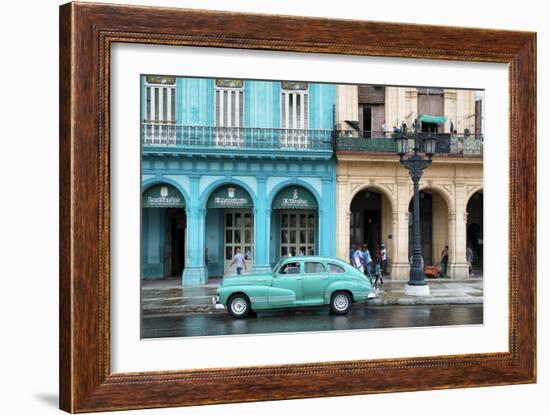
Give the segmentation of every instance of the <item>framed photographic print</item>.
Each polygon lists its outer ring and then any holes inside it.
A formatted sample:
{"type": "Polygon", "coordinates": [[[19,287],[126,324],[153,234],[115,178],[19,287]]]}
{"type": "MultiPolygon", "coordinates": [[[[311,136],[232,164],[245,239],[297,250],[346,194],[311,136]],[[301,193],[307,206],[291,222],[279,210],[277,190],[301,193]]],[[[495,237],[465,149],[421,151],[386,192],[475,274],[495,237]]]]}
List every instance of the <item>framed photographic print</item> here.
{"type": "Polygon", "coordinates": [[[60,407],[68,413],[525,383],[536,382],[535,237],[536,38],[534,33],[127,6],[71,3],[60,7],[60,407]]]}

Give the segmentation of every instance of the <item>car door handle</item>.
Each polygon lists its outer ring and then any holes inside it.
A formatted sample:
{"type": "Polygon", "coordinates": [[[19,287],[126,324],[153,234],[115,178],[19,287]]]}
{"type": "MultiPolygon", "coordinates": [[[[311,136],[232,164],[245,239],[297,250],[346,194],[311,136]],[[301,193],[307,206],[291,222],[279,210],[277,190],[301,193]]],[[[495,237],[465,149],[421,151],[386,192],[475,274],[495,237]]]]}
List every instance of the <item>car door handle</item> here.
{"type": "Polygon", "coordinates": [[[328,276],[327,277],[323,277],[320,279],[324,280],[328,280],[328,276]]]}
{"type": "Polygon", "coordinates": [[[302,277],[297,277],[296,280],[302,280],[302,277]]]}

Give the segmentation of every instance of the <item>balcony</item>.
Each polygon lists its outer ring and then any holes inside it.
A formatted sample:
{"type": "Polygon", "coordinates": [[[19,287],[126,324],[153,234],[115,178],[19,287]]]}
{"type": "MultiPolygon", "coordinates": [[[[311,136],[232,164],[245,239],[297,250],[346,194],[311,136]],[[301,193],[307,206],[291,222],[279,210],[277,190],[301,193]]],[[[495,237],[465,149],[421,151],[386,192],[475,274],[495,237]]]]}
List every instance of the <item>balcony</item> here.
{"type": "Polygon", "coordinates": [[[281,158],[290,157],[321,158],[326,159],[332,157],[334,130],[311,130],[262,128],[216,127],[152,123],[142,123],[141,136],[144,154],[182,154],[188,156],[217,156],[260,157],[281,158]]]}
{"type": "MultiPolygon", "coordinates": [[[[395,141],[393,139],[393,133],[389,132],[361,131],[337,131],[335,143],[337,152],[344,153],[353,152],[391,154],[395,154],[397,150],[395,141]]],[[[483,135],[479,134],[458,134],[437,133],[433,134],[437,140],[435,156],[452,156],[465,157],[474,156],[481,157],[483,153],[483,135]]],[[[414,145],[413,133],[406,134],[409,138],[409,147],[412,152],[414,145]]],[[[420,136],[427,135],[427,133],[421,133],[420,136]]]]}

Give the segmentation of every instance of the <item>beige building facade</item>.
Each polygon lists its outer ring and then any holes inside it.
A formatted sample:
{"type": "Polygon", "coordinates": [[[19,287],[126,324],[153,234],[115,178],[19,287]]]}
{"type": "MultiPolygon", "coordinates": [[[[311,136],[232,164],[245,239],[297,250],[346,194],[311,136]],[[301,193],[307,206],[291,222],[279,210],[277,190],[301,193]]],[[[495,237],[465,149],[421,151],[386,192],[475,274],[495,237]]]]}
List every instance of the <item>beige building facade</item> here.
{"type": "Polygon", "coordinates": [[[369,93],[357,86],[344,85],[337,88],[336,122],[344,137],[338,136],[337,151],[337,255],[345,260],[349,258],[351,245],[367,244],[371,252],[377,244],[383,243],[388,251],[388,273],[392,279],[405,280],[409,277],[411,246],[411,215],[413,190],[411,178],[392,148],[391,132],[395,124],[411,126],[421,114],[445,117],[447,122],[430,127],[430,132],[435,130],[448,145],[433,157],[433,162],[425,171],[420,183],[421,228],[422,250],[425,265],[438,265],[442,250],[448,245],[449,257],[448,276],[457,279],[469,278],[471,272],[467,247],[477,255],[476,263],[482,266],[483,246],[483,174],[482,139],[479,134],[475,137],[463,136],[480,130],[480,96],[473,91],[451,90],[435,90],[436,98],[432,99],[425,89],[395,87],[384,87],[383,103],[379,91],[373,91],[375,103],[366,102],[369,93]],[[375,116],[360,118],[371,106],[376,107],[372,114],[384,112],[385,118],[382,122],[375,116]],[[420,95],[427,92],[429,98],[420,95]]]}
{"type": "Polygon", "coordinates": [[[413,125],[414,120],[424,113],[445,116],[448,120],[438,128],[438,132],[445,133],[451,133],[451,122],[455,131],[460,134],[467,132],[474,133],[476,129],[476,92],[471,90],[456,90],[429,88],[386,87],[385,114],[388,128],[401,125],[404,121],[409,127],[413,125]]]}

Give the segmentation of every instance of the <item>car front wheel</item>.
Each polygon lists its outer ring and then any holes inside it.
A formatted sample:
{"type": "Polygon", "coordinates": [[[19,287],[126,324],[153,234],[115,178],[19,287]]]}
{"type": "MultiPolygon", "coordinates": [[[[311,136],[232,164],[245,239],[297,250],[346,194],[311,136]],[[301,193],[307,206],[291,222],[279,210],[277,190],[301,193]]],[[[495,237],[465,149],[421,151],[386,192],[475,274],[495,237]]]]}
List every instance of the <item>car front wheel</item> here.
{"type": "Polygon", "coordinates": [[[331,311],[336,314],[341,314],[339,315],[347,314],[351,308],[352,304],[352,299],[350,294],[343,291],[333,293],[331,301],[331,311]]]}
{"type": "Polygon", "coordinates": [[[232,317],[237,318],[244,318],[248,316],[250,312],[250,302],[247,296],[243,294],[235,294],[229,299],[228,304],[228,310],[232,317]]]}

